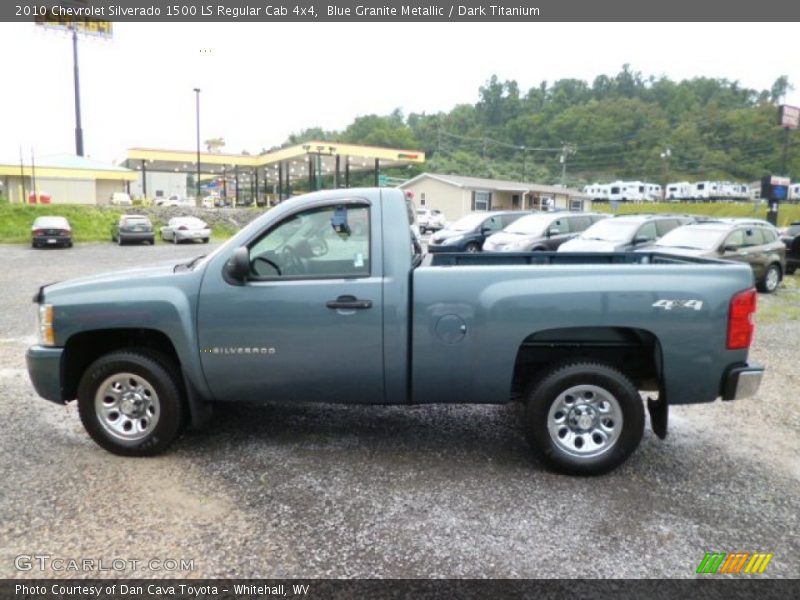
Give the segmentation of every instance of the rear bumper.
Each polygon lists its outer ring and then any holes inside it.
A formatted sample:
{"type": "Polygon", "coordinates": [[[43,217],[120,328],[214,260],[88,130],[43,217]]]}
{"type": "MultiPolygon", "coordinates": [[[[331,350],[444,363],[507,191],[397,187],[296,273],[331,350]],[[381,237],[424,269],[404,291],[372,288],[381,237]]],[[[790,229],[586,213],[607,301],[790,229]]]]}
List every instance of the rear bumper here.
{"type": "Polygon", "coordinates": [[[63,404],[61,380],[61,360],[64,348],[54,347],[48,347],[36,345],[29,348],[26,353],[26,363],[29,376],[37,393],[42,397],[53,402],[63,404]]]}
{"type": "Polygon", "coordinates": [[[200,230],[176,231],[175,230],[174,235],[177,240],[185,241],[194,240],[200,240],[210,238],[212,232],[208,229],[204,229],[200,230]]]}
{"type": "Polygon", "coordinates": [[[43,235],[32,237],[32,243],[38,246],[57,245],[65,245],[70,243],[72,238],[66,235],[43,235]]]}
{"type": "Polygon", "coordinates": [[[734,367],[728,370],[723,381],[723,392],[722,396],[723,400],[736,400],[754,396],[758,391],[764,372],[764,368],[759,365],[748,365],[734,367]]]}
{"type": "Polygon", "coordinates": [[[125,241],[149,241],[154,239],[154,232],[129,232],[119,231],[119,238],[125,241]]]}

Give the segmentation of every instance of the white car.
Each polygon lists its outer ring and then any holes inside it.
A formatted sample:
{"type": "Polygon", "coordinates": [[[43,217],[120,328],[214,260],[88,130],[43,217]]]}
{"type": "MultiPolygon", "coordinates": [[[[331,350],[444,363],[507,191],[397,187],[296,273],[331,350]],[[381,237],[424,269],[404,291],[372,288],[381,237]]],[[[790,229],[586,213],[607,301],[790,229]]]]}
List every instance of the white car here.
{"type": "Polygon", "coordinates": [[[118,206],[132,206],[132,200],[129,194],[124,192],[115,192],[111,194],[109,201],[111,205],[118,206]]]}
{"type": "Polygon", "coordinates": [[[174,194],[168,197],[164,198],[160,198],[156,199],[155,204],[156,206],[167,207],[192,206],[193,202],[188,199],[183,199],[180,195],[174,194]]]}
{"type": "Polygon", "coordinates": [[[437,231],[443,229],[445,226],[445,217],[443,213],[436,209],[417,209],[417,219],[420,231],[423,234],[429,231],[437,231]]]}
{"type": "Polygon", "coordinates": [[[161,239],[165,241],[171,241],[176,244],[183,241],[195,241],[199,240],[204,243],[208,243],[211,235],[211,227],[199,218],[191,217],[175,217],[169,220],[168,224],[160,229],[161,235],[161,239]]]}

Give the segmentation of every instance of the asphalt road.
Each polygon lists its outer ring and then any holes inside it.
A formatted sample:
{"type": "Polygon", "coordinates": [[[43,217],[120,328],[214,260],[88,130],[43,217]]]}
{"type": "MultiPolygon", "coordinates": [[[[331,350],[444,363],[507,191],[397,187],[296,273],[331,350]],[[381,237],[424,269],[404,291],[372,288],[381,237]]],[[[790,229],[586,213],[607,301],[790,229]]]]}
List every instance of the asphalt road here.
{"type": "MultiPolygon", "coordinates": [[[[800,410],[798,405],[800,321],[778,318],[758,327],[753,356],[770,368],[758,398],[744,401],[672,408],[669,439],[661,442],[648,429],[639,450],[624,466],[607,476],[585,479],[549,474],[526,446],[516,406],[351,407],[316,405],[237,406],[219,410],[207,431],[187,433],[167,455],[149,459],[127,459],[107,454],[83,433],[74,404],[63,408],[36,397],[25,371],[24,350],[33,341],[32,295],[40,284],[114,268],[189,257],[209,250],[208,246],[117,247],[109,244],[90,244],[63,251],[0,245],[0,481],[0,577],[66,576],[211,577],[692,577],[705,552],[765,551],[775,553],[764,577],[800,576],[800,410]],[[122,570],[101,573],[47,569],[18,570],[14,563],[19,555],[48,555],[52,558],[126,561],[122,570]],[[172,571],[129,561],[194,560],[193,569],[172,571]]],[[[800,300],[797,284],[773,298],[760,296],[762,311],[800,300]]]]}

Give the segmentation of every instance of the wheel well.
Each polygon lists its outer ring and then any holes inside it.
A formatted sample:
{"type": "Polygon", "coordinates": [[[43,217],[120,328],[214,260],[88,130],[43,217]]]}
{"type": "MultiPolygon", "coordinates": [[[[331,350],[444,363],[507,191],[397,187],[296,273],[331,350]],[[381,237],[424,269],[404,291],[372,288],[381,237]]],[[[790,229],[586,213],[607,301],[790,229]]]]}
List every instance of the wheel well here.
{"type": "Polygon", "coordinates": [[[657,338],[650,332],[636,328],[606,327],[577,327],[546,330],[534,333],[524,339],[518,351],[513,372],[512,397],[520,398],[525,391],[539,380],[556,364],[575,360],[599,362],[612,366],[623,373],[641,390],[658,390],[661,370],[661,349],[657,338]]]}
{"type": "Polygon", "coordinates": [[[179,386],[183,390],[183,379],[180,375],[180,361],[171,340],[163,333],[157,330],[135,328],[137,329],[116,329],[87,331],[70,336],[65,346],[62,360],[63,390],[64,400],[76,399],[78,385],[84,373],[91,363],[104,354],[125,348],[142,348],[156,351],[170,359],[173,363],[177,377],[179,386]]]}

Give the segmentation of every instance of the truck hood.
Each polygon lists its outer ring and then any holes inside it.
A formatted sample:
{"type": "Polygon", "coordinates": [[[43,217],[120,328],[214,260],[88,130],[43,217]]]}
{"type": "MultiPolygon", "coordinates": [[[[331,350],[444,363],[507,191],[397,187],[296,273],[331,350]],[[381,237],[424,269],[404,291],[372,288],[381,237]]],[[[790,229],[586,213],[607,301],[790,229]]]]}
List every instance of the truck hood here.
{"type": "Polygon", "coordinates": [[[66,295],[94,290],[145,285],[151,280],[178,277],[174,272],[177,262],[170,261],[153,266],[127,269],[71,279],[43,286],[44,297],[46,301],[66,295]]]}

